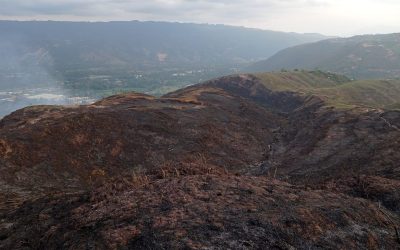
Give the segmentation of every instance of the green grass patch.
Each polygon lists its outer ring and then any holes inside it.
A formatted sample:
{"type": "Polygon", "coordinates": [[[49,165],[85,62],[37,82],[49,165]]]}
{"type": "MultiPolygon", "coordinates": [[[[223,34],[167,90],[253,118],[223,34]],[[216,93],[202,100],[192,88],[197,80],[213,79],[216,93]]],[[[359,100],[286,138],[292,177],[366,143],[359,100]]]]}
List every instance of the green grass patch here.
{"type": "Polygon", "coordinates": [[[369,80],[351,81],[348,77],[325,72],[319,71],[301,71],[281,72],[265,73],[255,75],[260,78],[266,87],[275,91],[289,91],[318,96],[326,101],[327,105],[331,105],[337,108],[353,108],[357,106],[376,108],[381,108],[400,109],[400,80],[369,80]]]}

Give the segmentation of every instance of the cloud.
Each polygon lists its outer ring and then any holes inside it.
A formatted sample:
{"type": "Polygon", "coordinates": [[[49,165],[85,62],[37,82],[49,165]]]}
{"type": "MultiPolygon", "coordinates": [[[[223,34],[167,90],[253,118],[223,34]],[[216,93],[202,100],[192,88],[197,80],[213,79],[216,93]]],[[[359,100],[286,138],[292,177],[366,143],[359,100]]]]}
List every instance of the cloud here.
{"type": "MultiPolygon", "coordinates": [[[[37,15],[56,15],[60,14],[69,15],[103,16],[109,13],[121,13],[142,14],[158,16],[167,16],[178,13],[182,14],[203,11],[208,11],[213,12],[217,10],[223,11],[224,10],[229,11],[233,9],[261,9],[310,5],[310,6],[322,4],[327,1],[319,0],[249,0],[245,1],[241,0],[222,0],[218,1],[204,0],[148,0],[146,1],[138,0],[49,0],[0,0],[0,14],[6,16],[14,16],[30,14],[37,15]]],[[[218,14],[224,14],[219,12],[218,14]]]]}
{"type": "MultiPolygon", "coordinates": [[[[391,31],[400,30],[400,18],[397,12],[400,8],[400,1],[394,0],[218,0],[102,0],[0,0],[0,18],[4,19],[75,20],[105,21],[110,20],[152,20],[209,23],[220,23],[278,30],[304,32],[317,32],[334,35],[343,34],[350,34],[370,26],[379,27],[392,27],[391,31]]],[[[376,32],[371,27],[370,32],[376,32]]]]}

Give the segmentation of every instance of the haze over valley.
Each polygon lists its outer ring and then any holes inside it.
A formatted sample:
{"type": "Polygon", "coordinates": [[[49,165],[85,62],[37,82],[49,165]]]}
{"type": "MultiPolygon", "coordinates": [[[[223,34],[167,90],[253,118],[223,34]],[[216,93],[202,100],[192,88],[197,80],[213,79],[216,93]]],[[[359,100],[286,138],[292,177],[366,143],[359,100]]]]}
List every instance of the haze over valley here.
{"type": "Polygon", "coordinates": [[[14,0],[1,3],[0,20],[0,250],[53,249],[288,249],[400,249],[400,25],[400,2],[388,0],[293,0],[283,1],[269,0],[201,1],[179,0],[118,1],[106,0],[14,0]]]}
{"type": "Polygon", "coordinates": [[[154,22],[111,22],[99,23],[77,22],[22,22],[0,21],[0,43],[1,63],[0,85],[2,91],[18,90],[11,95],[4,97],[0,115],[29,104],[68,104],[70,96],[96,99],[115,93],[131,90],[158,95],[219,76],[236,73],[242,67],[258,60],[264,59],[284,48],[303,43],[324,39],[324,36],[316,34],[301,34],[277,32],[219,25],[208,25],[154,22]],[[66,100],[54,99],[34,99],[30,102],[18,94],[28,89],[50,87],[51,91],[44,90],[43,94],[66,95],[66,100]],[[71,95],[70,91],[77,95],[71,95]],[[13,98],[16,94],[19,98],[13,98]]]}

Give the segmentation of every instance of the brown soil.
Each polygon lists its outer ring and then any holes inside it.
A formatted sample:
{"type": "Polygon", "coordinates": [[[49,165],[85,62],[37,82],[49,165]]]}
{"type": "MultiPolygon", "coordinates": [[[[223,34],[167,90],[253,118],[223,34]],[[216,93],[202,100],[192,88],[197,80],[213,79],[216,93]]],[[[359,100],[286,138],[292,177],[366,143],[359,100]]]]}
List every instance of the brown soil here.
{"type": "Polygon", "coordinates": [[[328,107],[319,97],[290,92],[275,92],[268,89],[254,76],[242,75],[222,78],[174,92],[160,98],[134,93],[109,97],[92,105],[75,107],[47,106],[29,107],[13,113],[0,121],[0,249],[269,249],[399,249],[400,183],[400,112],[358,108],[350,110],[340,110],[328,107]]]}

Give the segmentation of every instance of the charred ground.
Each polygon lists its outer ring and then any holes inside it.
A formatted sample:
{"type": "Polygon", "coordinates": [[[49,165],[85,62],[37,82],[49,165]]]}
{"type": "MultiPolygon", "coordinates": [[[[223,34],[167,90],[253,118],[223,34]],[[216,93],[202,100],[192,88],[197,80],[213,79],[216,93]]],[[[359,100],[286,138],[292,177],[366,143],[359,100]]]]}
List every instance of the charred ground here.
{"type": "Polygon", "coordinates": [[[336,248],[378,248],[395,249],[400,246],[399,227],[400,205],[400,173],[399,160],[400,112],[351,103],[347,106],[335,104],[329,94],[335,86],[343,87],[345,80],[314,72],[303,72],[270,77],[247,75],[224,77],[168,94],[160,98],[134,93],[109,97],[92,105],[75,107],[39,106],[22,109],[4,118],[0,123],[0,248],[9,249],[69,248],[74,249],[96,248],[149,249],[177,248],[210,249],[256,249],[262,247],[283,249],[336,248]],[[303,83],[308,79],[321,84],[311,88],[276,88],[278,82],[303,83]]]}

